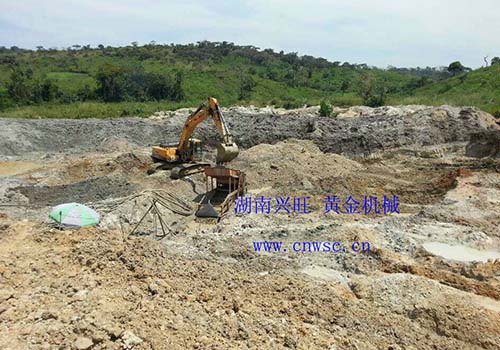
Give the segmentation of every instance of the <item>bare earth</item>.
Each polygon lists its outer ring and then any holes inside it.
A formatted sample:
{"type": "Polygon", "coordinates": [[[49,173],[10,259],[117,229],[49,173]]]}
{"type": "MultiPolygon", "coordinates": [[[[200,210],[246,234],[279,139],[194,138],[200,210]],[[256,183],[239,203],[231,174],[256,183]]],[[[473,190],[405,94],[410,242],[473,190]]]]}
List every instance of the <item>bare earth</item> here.
{"type": "MultiPolygon", "coordinates": [[[[65,121],[0,120],[0,349],[449,349],[500,349],[500,260],[493,260],[500,252],[500,161],[495,151],[483,158],[469,157],[465,150],[494,150],[500,140],[494,117],[470,108],[406,106],[371,109],[359,107],[340,111],[338,119],[320,118],[314,108],[288,112],[238,107],[225,112],[243,149],[230,166],[247,172],[249,197],[310,196],[310,214],[235,215],[233,210],[218,223],[194,218],[192,211],[205,188],[201,174],[180,180],[170,180],[167,171],[149,175],[149,144],[176,137],[187,109],[143,119],[68,121],[64,141],[57,138],[63,132],[65,121]],[[326,195],[361,199],[365,196],[400,196],[401,215],[323,214],[326,195]],[[253,241],[279,241],[290,248],[294,241],[370,241],[370,253],[254,253],[253,241]],[[53,205],[73,201],[84,203],[102,213],[103,219],[99,228],[62,231],[48,224],[47,216],[53,205]],[[136,235],[128,235],[158,193],[180,199],[184,205],[161,209],[169,234],[163,238],[149,216],[136,235]],[[468,143],[472,135],[489,131],[488,141],[474,135],[482,147],[468,143]]],[[[209,142],[207,159],[211,159],[212,126],[207,124],[196,135],[209,142]]]]}

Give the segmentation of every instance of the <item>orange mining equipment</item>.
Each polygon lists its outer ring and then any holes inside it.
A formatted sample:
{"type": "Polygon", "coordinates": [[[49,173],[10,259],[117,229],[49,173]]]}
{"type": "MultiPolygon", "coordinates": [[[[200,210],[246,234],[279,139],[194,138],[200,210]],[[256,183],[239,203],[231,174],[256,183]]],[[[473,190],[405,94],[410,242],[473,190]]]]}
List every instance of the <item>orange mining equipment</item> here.
{"type": "Polygon", "coordinates": [[[227,168],[223,166],[217,166],[213,167],[205,167],[204,171],[206,178],[206,192],[201,201],[198,209],[196,213],[196,217],[202,217],[217,218],[219,221],[229,209],[234,202],[237,196],[244,194],[246,190],[245,183],[245,174],[239,170],[227,168]]]}

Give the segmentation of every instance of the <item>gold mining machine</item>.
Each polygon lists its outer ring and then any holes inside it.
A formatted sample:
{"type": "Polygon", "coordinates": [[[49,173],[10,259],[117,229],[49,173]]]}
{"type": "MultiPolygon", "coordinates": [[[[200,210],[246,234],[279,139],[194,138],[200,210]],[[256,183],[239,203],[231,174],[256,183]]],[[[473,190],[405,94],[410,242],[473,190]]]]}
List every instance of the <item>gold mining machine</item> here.
{"type": "Polygon", "coordinates": [[[239,170],[225,167],[225,163],[229,162],[238,156],[239,150],[229,130],[216,99],[210,96],[207,102],[200,105],[197,110],[188,117],[182,129],[179,143],[161,144],[152,148],[152,157],[156,164],[156,169],[171,168],[171,178],[180,178],[197,173],[203,172],[206,180],[206,192],[199,204],[196,217],[211,217],[220,219],[227,211],[238,195],[243,195],[245,191],[245,174],[239,170]],[[191,137],[196,127],[210,116],[212,118],[222,139],[217,145],[216,166],[202,162],[202,141],[191,137]]]}

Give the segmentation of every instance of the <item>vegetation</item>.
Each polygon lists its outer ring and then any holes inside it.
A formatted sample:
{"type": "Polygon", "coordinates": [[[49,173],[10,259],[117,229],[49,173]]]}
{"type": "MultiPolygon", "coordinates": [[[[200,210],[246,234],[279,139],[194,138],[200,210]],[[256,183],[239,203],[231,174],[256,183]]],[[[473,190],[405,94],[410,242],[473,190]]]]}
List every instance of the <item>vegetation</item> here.
{"type": "Polygon", "coordinates": [[[471,72],[457,61],[446,68],[397,68],[379,69],[362,64],[331,62],[326,59],[274,51],[270,49],[261,50],[251,46],[239,46],[226,42],[202,42],[184,45],[158,45],[154,43],[142,46],[134,43],[126,47],[96,47],[75,45],[65,50],[39,48],[35,51],[12,47],[8,49],[0,47],[0,117],[64,117],[73,118],[94,117],[147,116],[158,110],[195,106],[212,94],[225,106],[239,104],[272,105],[289,108],[320,104],[342,106],[362,104],[373,106],[414,102],[430,104],[441,103],[475,105],[492,112],[498,111],[498,70],[500,66],[494,57],[491,67],[471,72]]]}
{"type": "Polygon", "coordinates": [[[387,104],[412,104],[441,105],[443,104],[465,106],[475,106],[495,115],[500,115],[500,64],[496,64],[488,67],[460,74],[448,79],[430,84],[415,90],[411,96],[388,96],[387,104]]]}
{"type": "Polygon", "coordinates": [[[105,102],[118,102],[127,100],[136,101],[157,101],[162,100],[179,101],[184,98],[184,92],[182,89],[182,75],[177,73],[175,79],[156,73],[146,73],[141,65],[133,68],[125,68],[107,63],[99,68],[96,77],[97,83],[96,96],[105,102]]]}
{"type": "Polygon", "coordinates": [[[464,66],[463,66],[461,62],[457,61],[453,62],[448,66],[448,72],[454,76],[461,73],[468,71],[472,70],[471,69],[464,66]]]}
{"type": "Polygon", "coordinates": [[[385,82],[377,82],[373,81],[373,79],[369,77],[365,77],[362,82],[362,85],[360,91],[360,96],[362,97],[363,105],[371,107],[379,107],[384,105],[387,91],[386,84],[385,82]]]}
{"type": "Polygon", "coordinates": [[[332,106],[324,101],[321,101],[320,106],[319,112],[320,116],[326,117],[330,117],[333,111],[333,110],[332,106]]]}

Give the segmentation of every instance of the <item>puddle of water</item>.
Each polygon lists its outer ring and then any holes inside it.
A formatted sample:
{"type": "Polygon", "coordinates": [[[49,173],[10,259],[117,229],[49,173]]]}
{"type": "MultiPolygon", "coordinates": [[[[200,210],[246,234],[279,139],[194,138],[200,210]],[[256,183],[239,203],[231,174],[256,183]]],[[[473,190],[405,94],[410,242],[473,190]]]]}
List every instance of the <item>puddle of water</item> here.
{"type": "Polygon", "coordinates": [[[486,262],[490,259],[500,259],[500,252],[494,251],[487,251],[479,250],[462,245],[451,245],[443,243],[437,242],[427,242],[422,245],[425,250],[435,255],[440,256],[446,259],[464,262],[470,262],[474,261],[481,262],[486,262]]]}

